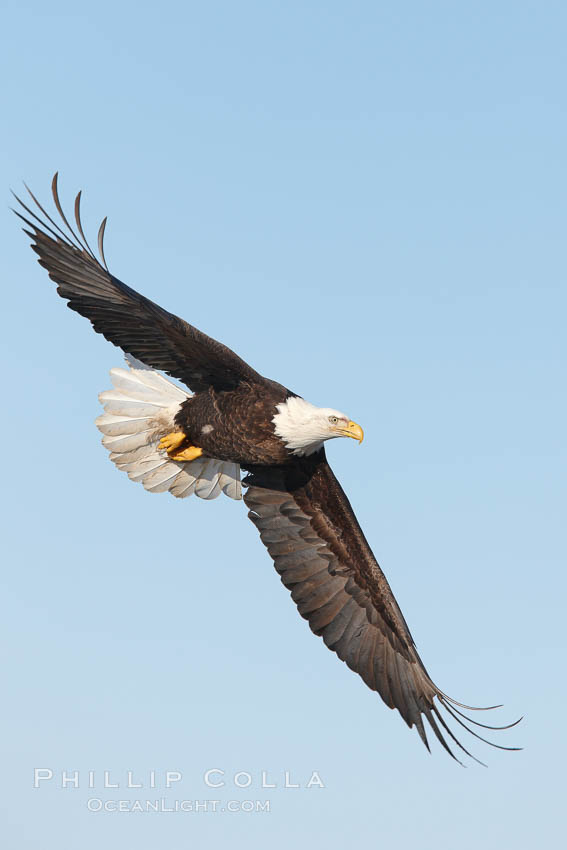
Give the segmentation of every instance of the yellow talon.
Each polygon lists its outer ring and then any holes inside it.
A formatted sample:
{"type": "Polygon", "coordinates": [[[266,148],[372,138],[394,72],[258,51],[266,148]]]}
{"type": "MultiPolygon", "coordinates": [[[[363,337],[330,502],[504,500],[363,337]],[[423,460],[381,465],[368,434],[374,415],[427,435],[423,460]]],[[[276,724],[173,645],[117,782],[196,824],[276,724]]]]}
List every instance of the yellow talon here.
{"type": "Polygon", "coordinates": [[[183,442],[186,438],[186,435],[182,432],[171,432],[160,439],[158,447],[159,450],[166,450],[168,454],[177,449],[183,442]]]}
{"type": "Polygon", "coordinates": [[[191,461],[202,455],[202,449],[194,446],[189,446],[182,450],[178,451],[179,446],[188,438],[184,432],[171,432],[160,439],[158,449],[167,451],[169,458],[176,461],[191,461]]]}
{"type": "Polygon", "coordinates": [[[203,451],[200,447],[190,446],[189,447],[179,452],[173,453],[168,451],[169,456],[172,460],[179,461],[191,461],[201,456],[203,451]]]}

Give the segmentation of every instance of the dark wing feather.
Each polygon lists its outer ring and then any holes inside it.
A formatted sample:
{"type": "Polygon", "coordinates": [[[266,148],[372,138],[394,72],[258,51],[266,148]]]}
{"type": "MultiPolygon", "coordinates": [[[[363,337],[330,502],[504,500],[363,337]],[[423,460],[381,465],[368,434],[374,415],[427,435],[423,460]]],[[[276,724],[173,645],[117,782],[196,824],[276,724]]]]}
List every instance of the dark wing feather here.
{"type": "Polygon", "coordinates": [[[232,389],[242,381],[270,383],[231,350],[133,290],[108,272],[103,251],[104,220],[99,232],[98,243],[102,264],[95,256],[85,238],[80,216],[80,192],[75,201],[75,220],[78,233],[70,225],[59,202],[56,174],[52,186],[54,202],[61,220],[58,224],[42,207],[31,192],[32,209],[15,196],[23,211],[16,212],[29,228],[24,231],[33,239],[33,249],[57,286],[58,293],[68,301],[68,306],[90,320],[95,330],[111,342],[153,368],[159,369],[182,381],[196,393],[212,386],[217,390],[232,389]]]}
{"type": "MultiPolygon", "coordinates": [[[[450,730],[439,709],[444,708],[452,718],[478,737],[457,715],[478,726],[482,726],[456,709],[457,703],[438,689],[429,676],[418,654],[411,634],[384,575],[373,555],[346,496],[321,452],[312,457],[300,460],[288,467],[252,468],[244,483],[248,488],[243,498],[250,510],[249,515],[274,561],[276,568],[302,615],[316,634],[392,708],[397,708],[409,727],[415,726],[425,745],[429,748],[423,718],[427,721],[443,747],[456,759],[449,745],[451,741],[473,758],[450,730]]],[[[509,728],[513,725],[483,728],[509,728]]]]}

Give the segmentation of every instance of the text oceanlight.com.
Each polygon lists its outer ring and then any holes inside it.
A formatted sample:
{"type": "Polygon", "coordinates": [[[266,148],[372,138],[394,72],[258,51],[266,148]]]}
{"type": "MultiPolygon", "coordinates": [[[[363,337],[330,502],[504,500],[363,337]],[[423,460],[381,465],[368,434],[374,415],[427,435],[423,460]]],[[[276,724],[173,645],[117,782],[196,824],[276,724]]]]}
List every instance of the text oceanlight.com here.
{"type": "Polygon", "coordinates": [[[130,813],[141,812],[174,813],[178,812],[193,813],[231,813],[242,812],[247,813],[271,811],[271,800],[246,799],[242,800],[197,800],[181,799],[169,800],[165,798],[155,799],[137,799],[133,800],[105,799],[95,797],[88,800],[86,804],[87,809],[92,812],[109,812],[130,813]]]}

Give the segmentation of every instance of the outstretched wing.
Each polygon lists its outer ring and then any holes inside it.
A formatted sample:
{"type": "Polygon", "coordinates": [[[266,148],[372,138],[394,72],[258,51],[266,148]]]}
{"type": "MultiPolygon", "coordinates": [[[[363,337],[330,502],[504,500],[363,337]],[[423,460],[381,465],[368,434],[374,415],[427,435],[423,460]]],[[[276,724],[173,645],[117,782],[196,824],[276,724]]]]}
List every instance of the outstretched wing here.
{"type": "MultiPolygon", "coordinates": [[[[384,575],[372,553],[345,494],[321,451],[288,467],[254,468],[243,482],[248,488],[244,496],[249,514],[272,558],[283,583],[289,589],[301,615],[307,619],[312,630],[392,708],[396,707],[410,728],[415,725],[422,740],[429,749],[423,717],[442,745],[454,757],[448,739],[473,758],[450,729],[441,709],[475,736],[485,740],[465,724],[465,720],[483,728],[502,729],[516,725],[496,727],[479,724],[458,710],[467,707],[445,695],[431,680],[419,656],[407,625],[384,575]]],[[[502,749],[515,749],[492,744],[502,749]]]]}
{"type": "Polygon", "coordinates": [[[80,191],[75,201],[76,232],[66,218],[59,200],[56,173],[52,185],[53,198],[61,220],[59,224],[48,214],[28,189],[33,203],[33,210],[16,197],[25,214],[14,210],[30,229],[24,230],[33,240],[32,247],[39,257],[39,263],[46,268],[60,295],[68,301],[68,306],[90,320],[95,330],[111,342],[151,367],[161,370],[182,381],[196,393],[212,386],[217,390],[231,389],[243,381],[269,383],[231,350],[125,285],[108,271],[104,255],[103,241],[106,218],[101,225],[98,238],[100,260],[91,249],[84,235],[80,217],[80,191]]]}

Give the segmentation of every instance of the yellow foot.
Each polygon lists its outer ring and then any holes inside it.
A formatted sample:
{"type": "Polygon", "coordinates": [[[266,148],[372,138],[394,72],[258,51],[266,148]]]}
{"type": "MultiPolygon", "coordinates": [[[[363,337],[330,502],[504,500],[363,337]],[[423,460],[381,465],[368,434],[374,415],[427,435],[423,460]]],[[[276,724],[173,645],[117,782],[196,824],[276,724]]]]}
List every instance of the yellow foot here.
{"type": "Polygon", "coordinates": [[[183,442],[186,438],[186,435],[182,432],[172,432],[161,438],[158,447],[159,450],[167,450],[168,454],[176,450],[183,442]]]}
{"type": "Polygon", "coordinates": [[[178,452],[172,453],[176,450],[171,451],[173,452],[168,451],[169,456],[172,460],[179,461],[191,461],[201,456],[203,451],[200,447],[190,446],[178,452]]]}

